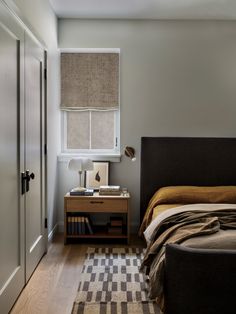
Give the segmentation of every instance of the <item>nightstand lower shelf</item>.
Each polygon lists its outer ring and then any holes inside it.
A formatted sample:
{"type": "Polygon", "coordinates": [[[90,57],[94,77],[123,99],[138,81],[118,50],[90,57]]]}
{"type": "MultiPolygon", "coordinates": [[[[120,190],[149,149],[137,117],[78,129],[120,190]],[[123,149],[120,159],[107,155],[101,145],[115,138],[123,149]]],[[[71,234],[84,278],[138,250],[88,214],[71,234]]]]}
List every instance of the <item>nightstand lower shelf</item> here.
{"type": "Polygon", "coordinates": [[[77,235],[67,235],[68,240],[70,238],[76,239],[74,238],[85,238],[92,239],[92,238],[96,239],[100,239],[104,238],[108,239],[109,237],[109,239],[113,238],[120,239],[128,239],[128,236],[126,235],[109,234],[107,234],[109,233],[95,233],[97,234],[89,235],[91,234],[77,235]]]}
{"type": "MultiPolygon", "coordinates": [[[[94,234],[87,234],[89,233],[84,234],[68,235],[67,236],[68,240],[70,238],[76,239],[77,238],[84,238],[93,239],[93,238],[97,239],[101,238],[99,239],[105,238],[128,239],[128,235],[124,233],[110,233],[103,230],[107,227],[105,226],[93,226],[94,232],[94,234]]],[[[126,226],[124,226],[124,229],[126,229],[126,226]]]]}

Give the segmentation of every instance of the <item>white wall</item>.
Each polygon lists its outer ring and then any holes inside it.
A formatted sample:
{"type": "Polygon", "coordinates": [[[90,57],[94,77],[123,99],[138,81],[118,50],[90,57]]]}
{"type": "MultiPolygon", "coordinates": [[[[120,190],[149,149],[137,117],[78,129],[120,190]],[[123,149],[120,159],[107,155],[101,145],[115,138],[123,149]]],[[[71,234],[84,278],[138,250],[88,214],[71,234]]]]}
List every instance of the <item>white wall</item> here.
{"type": "MultiPolygon", "coordinates": [[[[136,149],[138,157],[134,164],[124,156],[120,163],[112,163],[111,168],[111,183],[128,187],[132,195],[132,223],[137,226],[139,219],[140,162],[140,136],[236,136],[236,22],[212,21],[152,21],[92,20],[60,19],[59,24],[59,48],[121,48],[121,150],[127,145],[132,146],[136,149]]],[[[76,183],[76,177],[67,171],[65,163],[60,162],[59,167],[59,190],[58,199],[59,220],[63,221],[63,194],[76,183]]]]}
{"type": "Polygon", "coordinates": [[[26,24],[30,25],[30,29],[45,43],[48,55],[48,78],[47,87],[48,91],[47,100],[47,111],[48,121],[47,125],[48,135],[48,177],[47,175],[48,183],[48,199],[47,203],[48,209],[48,232],[49,234],[57,223],[57,203],[56,205],[57,197],[57,155],[60,149],[60,113],[58,103],[59,105],[59,56],[57,48],[57,18],[52,10],[48,0],[15,0],[15,3],[19,9],[20,16],[26,24]]]}

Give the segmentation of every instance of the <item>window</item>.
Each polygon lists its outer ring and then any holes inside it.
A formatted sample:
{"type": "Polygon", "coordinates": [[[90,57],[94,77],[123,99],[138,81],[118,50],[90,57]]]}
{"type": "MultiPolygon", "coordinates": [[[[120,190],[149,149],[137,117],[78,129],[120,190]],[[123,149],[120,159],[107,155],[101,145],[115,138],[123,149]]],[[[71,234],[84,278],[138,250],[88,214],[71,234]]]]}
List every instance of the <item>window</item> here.
{"type": "Polygon", "coordinates": [[[119,122],[119,111],[96,111],[88,110],[86,111],[67,111],[63,112],[63,133],[64,137],[63,144],[63,152],[76,152],[93,153],[97,152],[106,153],[118,153],[119,151],[118,146],[119,148],[118,136],[119,132],[118,128],[119,122]]]}
{"type": "Polygon", "coordinates": [[[63,128],[63,144],[62,151],[68,153],[79,153],[94,154],[96,153],[109,154],[119,153],[119,52],[80,52],[65,52],[61,53],[61,104],[63,128]]]}

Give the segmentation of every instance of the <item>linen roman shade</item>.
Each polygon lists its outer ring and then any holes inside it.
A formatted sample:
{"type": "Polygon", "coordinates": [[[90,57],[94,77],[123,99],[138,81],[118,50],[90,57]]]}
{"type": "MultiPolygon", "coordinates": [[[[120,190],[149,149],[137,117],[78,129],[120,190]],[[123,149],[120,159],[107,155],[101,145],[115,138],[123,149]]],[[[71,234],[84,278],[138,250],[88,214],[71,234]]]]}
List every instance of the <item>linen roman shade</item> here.
{"type": "Polygon", "coordinates": [[[61,53],[61,110],[84,110],[88,109],[105,110],[115,110],[119,109],[119,53],[61,53]]]}

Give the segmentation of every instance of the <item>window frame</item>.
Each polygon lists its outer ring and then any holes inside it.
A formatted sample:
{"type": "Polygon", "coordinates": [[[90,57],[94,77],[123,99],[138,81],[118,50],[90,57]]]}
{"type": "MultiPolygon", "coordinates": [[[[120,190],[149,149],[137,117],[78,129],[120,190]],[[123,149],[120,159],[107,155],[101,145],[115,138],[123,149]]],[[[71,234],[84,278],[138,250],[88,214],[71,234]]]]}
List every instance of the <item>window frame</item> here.
{"type": "MultiPolygon", "coordinates": [[[[120,48],[67,48],[65,49],[60,49],[60,53],[119,53],[119,92],[118,90],[119,96],[119,110],[113,110],[115,115],[114,124],[115,122],[114,129],[114,141],[115,145],[114,149],[67,149],[67,113],[68,111],[72,112],[73,110],[61,110],[61,155],[74,155],[97,156],[102,156],[106,157],[113,156],[120,156],[120,48]]],[[[95,110],[80,110],[83,111],[97,111],[95,110]]]]}

